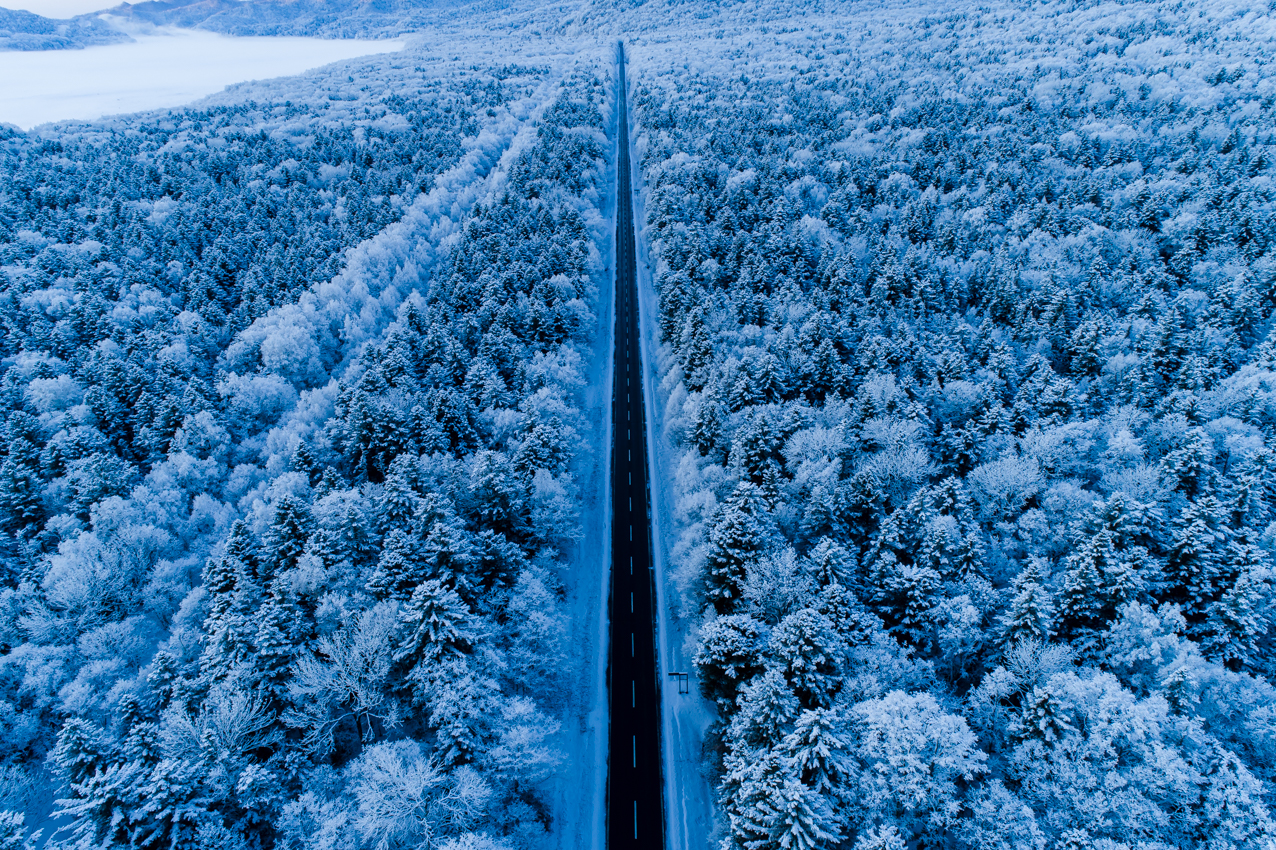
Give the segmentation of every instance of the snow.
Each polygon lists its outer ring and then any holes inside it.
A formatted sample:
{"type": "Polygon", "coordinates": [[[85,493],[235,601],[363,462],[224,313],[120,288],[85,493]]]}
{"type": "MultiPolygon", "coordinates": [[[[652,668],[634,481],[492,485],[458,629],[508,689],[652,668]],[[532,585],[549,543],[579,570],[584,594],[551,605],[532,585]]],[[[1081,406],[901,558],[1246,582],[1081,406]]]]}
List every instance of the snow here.
{"type": "MultiPolygon", "coordinates": [[[[672,850],[708,850],[716,829],[713,793],[703,771],[702,749],[704,737],[715,717],[713,707],[701,695],[691,660],[695,623],[674,613],[678,592],[670,568],[670,544],[676,538],[675,501],[672,472],[676,455],[666,428],[665,388],[658,389],[664,369],[658,361],[663,347],[659,340],[658,302],[651,274],[653,265],[643,227],[636,240],[640,340],[644,370],[643,383],[651,489],[652,554],[657,600],[657,679],[661,689],[661,716],[666,804],[666,845],[672,850]],[[690,694],[680,694],[667,675],[672,672],[690,673],[690,694]]],[[[646,186],[636,166],[633,181],[634,222],[646,222],[646,186]]],[[[645,131],[630,121],[630,161],[635,165],[643,161],[640,140],[645,131]]],[[[641,67],[640,50],[630,54],[629,68],[641,67]]],[[[638,78],[631,69],[630,81],[638,78]]]]}
{"type": "Polygon", "coordinates": [[[0,120],[25,129],[58,120],[91,120],[108,115],[183,105],[243,81],[293,75],[322,65],[371,54],[397,52],[405,46],[402,41],[340,40],[291,37],[232,37],[194,30],[170,30],[158,35],[138,35],[133,42],[73,50],[0,52],[0,120]]]}
{"type": "MultiPolygon", "coordinates": [[[[499,195],[510,167],[522,151],[535,140],[535,125],[562,76],[549,75],[528,98],[511,103],[483,127],[459,162],[438,177],[431,191],[417,199],[400,220],[347,252],[346,268],[330,281],[324,282],[303,293],[294,303],[276,307],[244,329],[228,349],[228,360],[260,348],[274,333],[287,332],[309,337],[307,344],[318,347],[318,338],[330,327],[341,326],[343,347],[335,372],[348,380],[359,372],[361,357],[368,345],[380,342],[404,301],[428,286],[433,272],[459,239],[461,223],[478,203],[489,203],[499,195]]],[[[266,446],[292,432],[307,434],[308,406],[301,404],[272,431],[266,446]]],[[[313,392],[316,397],[336,392],[334,383],[313,392]]]]}
{"type": "Polygon", "coordinates": [[[586,386],[581,398],[582,421],[589,423],[585,447],[578,455],[574,472],[584,498],[581,513],[581,540],[570,555],[571,573],[566,578],[570,620],[574,625],[572,662],[575,685],[561,745],[567,757],[554,785],[554,818],[555,846],[569,850],[590,850],[605,846],[606,798],[608,767],[609,692],[607,688],[611,546],[611,490],[612,384],[614,373],[614,257],[616,163],[614,111],[609,102],[602,107],[609,131],[606,169],[599,177],[600,207],[587,222],[600,254],[601,268],[594,274],[598,293],[586,386]]]}

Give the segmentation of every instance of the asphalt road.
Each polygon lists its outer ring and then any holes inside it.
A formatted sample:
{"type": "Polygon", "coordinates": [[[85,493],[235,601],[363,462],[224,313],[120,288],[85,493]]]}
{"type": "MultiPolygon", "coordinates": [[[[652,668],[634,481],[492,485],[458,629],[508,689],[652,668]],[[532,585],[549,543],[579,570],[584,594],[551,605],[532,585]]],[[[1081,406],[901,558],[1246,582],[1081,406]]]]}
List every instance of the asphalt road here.
{"type": "Polygon", "coordinates": [[[664,842],[658,687],[654,641],[655,616],[650,550],[646,447],[637,302],[635,240],[632,205],[624,49],[621,44],[619,51],[616,276],[616,311],[613,412],[612,486],[613,554],[610,611],[610,720],[608,802],[608,846],[612,848],[663,848],[664,842]]]}

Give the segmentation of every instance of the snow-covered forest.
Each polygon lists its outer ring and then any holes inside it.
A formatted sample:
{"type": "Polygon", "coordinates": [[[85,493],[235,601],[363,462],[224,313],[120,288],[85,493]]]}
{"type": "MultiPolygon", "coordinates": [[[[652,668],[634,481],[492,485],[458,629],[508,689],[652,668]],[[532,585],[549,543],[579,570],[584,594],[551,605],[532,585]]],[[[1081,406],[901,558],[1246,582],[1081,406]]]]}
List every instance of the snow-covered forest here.
{"type": "Polygon", "coordinates": [[[605,229],[597,225],[611,111],[608,63],[584,63],[568,74],[542,63],[408,68],[375,91],[342,72],[292,100],[246,101],[6,136],[1,143],[0,236],[5,370],[0,505],[5,530],[0,672],[0,846],[133,847],[241,848],[543,847],[551,827],[545,780],[559,764],[568,618],[563,555],[576,538],[581,504],[572,473],[583,444],[578,399],[591,346],[605,229]]]}
{"type": "Polygon", "coordinates": [[[753,26],[689,43],[654,37],[633,49],[634,100],[662,348],[661,397],[678,526],[672,556],[682,618],[695,624],[695,671],[719,718],[708,736],[724,848],[1219,848],[1271,846],[1276,733],[1272,621],[1276,444],[1273,219],[1273,21],[1265,7],[1226,2],[989,4],[953,10],[896,6],[753,26]]]}
{"type": "MultiPolygon", "coordinates": [[[[404,51],[236,88],[189,107],[22,131],[0,124],[0,848],[189,848],[189,850],[537,850],[597,846],[605,813],[607,511],[616,39],[626,40],[641,267],[669,816],[677,842],[722,850],[1209,850],[1276,847],[1276,12],[1241,0],[231,2],[131,6],[132,20],[242,33],[397,35],[419,29],[404,51]],[[689,672],[692,693],[678,694],[668,672],[689,672]]],[[[73,47],[117,36],[98,18],[67,24],[0,14],[0,47],[73,47]]]]}

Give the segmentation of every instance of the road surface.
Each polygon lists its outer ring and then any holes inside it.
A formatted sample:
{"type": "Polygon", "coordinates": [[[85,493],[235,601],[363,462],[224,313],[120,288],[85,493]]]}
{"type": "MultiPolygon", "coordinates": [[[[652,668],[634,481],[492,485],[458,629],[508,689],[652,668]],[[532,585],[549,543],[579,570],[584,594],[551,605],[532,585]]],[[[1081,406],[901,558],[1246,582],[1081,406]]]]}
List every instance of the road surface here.
{"type": "Polygon", "coordinates": [[[611,699],[608,789],[608,848],[664,848],[659,696],[654,639],[655,617],[650,545],[646,447],[636,282],[635,240],[632,205],[624,49],[619,45],[616,270],[616,315],[614,372],[612,472],[612,548],[610,693],[611,699]]]}

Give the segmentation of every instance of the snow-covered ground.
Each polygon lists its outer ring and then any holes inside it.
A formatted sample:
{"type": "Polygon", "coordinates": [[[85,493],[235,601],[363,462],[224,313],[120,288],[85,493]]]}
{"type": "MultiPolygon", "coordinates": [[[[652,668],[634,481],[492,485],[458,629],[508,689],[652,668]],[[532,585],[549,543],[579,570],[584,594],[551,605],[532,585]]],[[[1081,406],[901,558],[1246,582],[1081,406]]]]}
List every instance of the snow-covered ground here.
{"type": "Polygon", "coordinates": [[[348,40],[262,37],[231,37],[207,32],[176,30],[158,35],[139,35],[134,42],[73,50],[0,52],[0,120],[27,129],[51,121],[95,119],[107,115],[178,106],[217,92],[234,83],[290,75],[333,62],[371,54],[394,52],[405,47],[401,41],[348,40]]]}
{"type": "Polygon", "coordinates": [[[583,497],[580,542],[572,554],[573,574],[566,581],[573,628],[571,663],[574,685],[561,743],[567,757],[555,781],[554,801],[556,845],[564,850],[588,850],[604,846],[608,757],[609,700],[607,670],[609,654],[608,617],[611,554],[610,451],[612,436],[611,406],[614,347],[615,192],[615,114],[609,103],[604,109],[609,134],[606,171],[599,179],[600,207],[588,223],[599,250],[601,266],[594,278],[599,291],[588,371],[581,406],[589,430],[585,437],[587,449],[579,453],[575,470],[583,497]]]}

